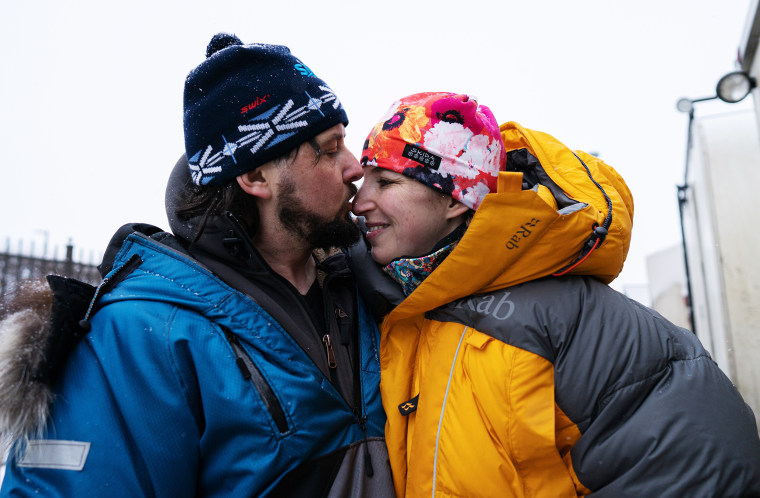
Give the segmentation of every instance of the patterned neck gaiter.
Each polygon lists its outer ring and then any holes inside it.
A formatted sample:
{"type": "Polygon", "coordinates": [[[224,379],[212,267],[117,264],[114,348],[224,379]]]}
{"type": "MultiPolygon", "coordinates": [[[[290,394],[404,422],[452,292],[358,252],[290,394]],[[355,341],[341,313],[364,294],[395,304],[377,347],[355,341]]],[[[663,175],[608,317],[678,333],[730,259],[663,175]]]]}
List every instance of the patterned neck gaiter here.
{"type": "Polygon", "coordinates": [[[402,258],[395,260],[383,267],[383,271],[400,284],[406,297],[410,294],[418,287],[421,282],[431,274],[452,251],[457,242],[452,242],[426,256],[415,258],[402,258]]]}

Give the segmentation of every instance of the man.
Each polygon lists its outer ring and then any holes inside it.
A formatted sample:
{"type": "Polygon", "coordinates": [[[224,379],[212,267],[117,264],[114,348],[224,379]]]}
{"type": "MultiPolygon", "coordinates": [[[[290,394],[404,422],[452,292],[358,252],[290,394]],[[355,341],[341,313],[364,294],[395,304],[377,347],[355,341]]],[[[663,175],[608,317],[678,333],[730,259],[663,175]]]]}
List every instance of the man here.
{"type": "Polygon", "coordinates": [[[147,225],[126,225],[114,236],[100,269],[106,276],[78,327],[81,338],[63,363],[59,347],[46,362],[36,354],[57,341],[34,333],[47,319],[24,311],[11,315],[0,328],[0,349],[12,352],[0,358],[0,400],[13,402],[0,422],[0,436],[16,440],[0,495],[23,494],[101,496],[393,496],[382,429],[385,421],[379,394],[378,331],[356,294],[354,281],[341,251],[318,260],[315,253],[358,240],[358,230],[347,216],[355,182],[362,176],[359,164],[343,143],[347,117],[335,93],[284,46],[244,45],[235,36],[219,34],[208,44],[207,59],[188,75],[185,88],[184,118],[186,153],[172,172],[167,191],[167,210],[174,236],[147,225]],[[59,373],[51,364],[64,364],[59,373]]]}

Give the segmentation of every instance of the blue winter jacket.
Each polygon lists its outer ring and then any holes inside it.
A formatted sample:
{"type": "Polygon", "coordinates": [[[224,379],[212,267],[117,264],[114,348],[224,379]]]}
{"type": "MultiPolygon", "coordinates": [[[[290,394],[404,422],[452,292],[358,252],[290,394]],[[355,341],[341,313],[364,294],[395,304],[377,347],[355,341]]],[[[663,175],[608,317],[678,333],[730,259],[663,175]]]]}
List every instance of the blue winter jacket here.
{"type": "Polygon", "coordinates": [[[310,358],[308,352],[257,302],[219,279],[192,258],[145,236],[134,234],[127,238],[114,262],[113,276],[130,260],[129,274],[96,302],[98,308],[90,320],[91,330],[73,351],[60,378],[53,385],[54,400],[43,436],[31,440],[23,460],[9,459],[0,496],[319,496],[344,493],[354,496],[387,496],[392,490],[383,438],[384,416],[379,391],[378,331],[359,299],[356,319],[360,335],[355,349],[353,399],[348,399],[310,358]]]}

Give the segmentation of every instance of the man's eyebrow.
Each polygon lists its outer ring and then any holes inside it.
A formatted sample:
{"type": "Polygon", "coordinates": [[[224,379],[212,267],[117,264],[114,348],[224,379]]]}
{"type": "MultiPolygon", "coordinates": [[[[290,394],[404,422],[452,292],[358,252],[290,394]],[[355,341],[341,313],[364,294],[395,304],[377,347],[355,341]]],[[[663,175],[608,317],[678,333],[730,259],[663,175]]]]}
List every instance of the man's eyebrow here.
{"type": "Polygon", "coordinates": [[[337,141],[343,140],[346,136],[336,132],[333,133],[320,139],[319,138],[319,142],[323,144],[334,140],[337,141]]]}

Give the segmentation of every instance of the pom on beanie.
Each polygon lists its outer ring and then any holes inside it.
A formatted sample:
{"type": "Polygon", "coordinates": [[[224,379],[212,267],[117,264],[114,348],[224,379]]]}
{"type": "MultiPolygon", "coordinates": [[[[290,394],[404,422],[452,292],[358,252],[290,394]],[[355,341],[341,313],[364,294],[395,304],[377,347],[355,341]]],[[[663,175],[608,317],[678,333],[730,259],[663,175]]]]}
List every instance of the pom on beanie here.
{"type": "Polygon", "coordinates": [[[313,137],[337,124],[348,125],[348,119],[339,99],[326,83],[284,46],[260,44],[244,45],[238,37],[232,34],[220,33],[213,37],[207,47],[205,60],[187,76],[184,93],[184,129],[186,154],[193,182],[198,185],[216,185],[224,183],[267,162],[278,158],[313,137]]]}
{"type": "Polygon", "coordinates": [[[430,92],[412,95],[395,102],[371,131],[364,145],[361,161],[362,166],[370,165],[395,171],[451,196],[472,209],[476,209],[488,193],[496,191],[498,173],[505,169],[506,155],[498,124],[489,108],[478,104],[476,97],[452,93],[430,92]]]}
{"type": "Polygon", "coordinates": [[[243,45],[243,43],[235,34],[219,33],[214,35],[208,45],[206,51],[206,58],[210,57],[217,52],[232,45],[243,45]]]}

